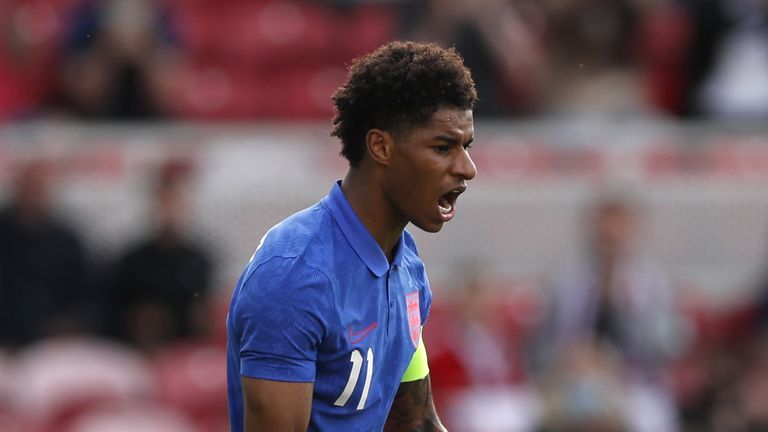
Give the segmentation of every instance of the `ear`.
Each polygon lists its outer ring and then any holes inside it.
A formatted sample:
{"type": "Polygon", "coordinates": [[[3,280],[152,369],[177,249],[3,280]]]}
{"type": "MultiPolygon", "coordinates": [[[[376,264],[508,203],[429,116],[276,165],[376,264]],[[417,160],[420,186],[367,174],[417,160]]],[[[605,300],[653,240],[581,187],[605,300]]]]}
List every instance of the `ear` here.
{"type": "Polygon", "coordinates": [[[369,156],[378,164],[386,165],[390,162],[394,148],[394,138],[391,133],[380,129],[371,129],[366,133],[365,143],[369,156]]]}

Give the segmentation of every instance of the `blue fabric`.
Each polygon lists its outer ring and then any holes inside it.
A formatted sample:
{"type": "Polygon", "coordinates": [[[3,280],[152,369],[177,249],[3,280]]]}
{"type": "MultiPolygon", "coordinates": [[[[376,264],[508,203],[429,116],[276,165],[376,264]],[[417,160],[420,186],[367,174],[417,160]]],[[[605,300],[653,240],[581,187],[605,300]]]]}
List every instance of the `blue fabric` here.
{"type": "Polygon", "coordinates": [[[353,211],[337,182],[328,196],[317,204],[288,218],[268,231],[241,276],[235,288],[227,320],[228,341],[227,360],[229,409],[232,432],[243,431],[243,416],[241,376],[271,380],[315,383],[309,431],[378,431],[382,430],[400,381],[416,348],[419,327],[426,321],[431,303],[431,293],[425,271],[411,235],[405,230],[400,239],[391,265],[376,242],[353,211]],[[354,389],[343,406],[335,405],[349,381],[355,381],[354,389]],[[369,370],[372,366],[369,390],[363,406],[359,410],[369,370]],[[361,367],[357,380],[351,380],[354,356],[361,367]]]}

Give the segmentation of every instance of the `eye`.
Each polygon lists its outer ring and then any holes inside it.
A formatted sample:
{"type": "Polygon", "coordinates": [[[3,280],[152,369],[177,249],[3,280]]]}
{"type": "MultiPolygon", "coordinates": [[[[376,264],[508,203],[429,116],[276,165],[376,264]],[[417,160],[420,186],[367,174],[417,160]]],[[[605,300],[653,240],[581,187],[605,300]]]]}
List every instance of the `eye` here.
{"type": "Polygon", "coordinates": [[[441,145],[433,147],[436,152],[440,154],[444,154],[449,152],[450,150],[450,146],[448,145],[441,145]]]}
{"type": "Polygon", "coordinates": [[[473,147],[472,143],[468,143],[464,145],[464,149],[466,150],[470,150],[473,147]]]}

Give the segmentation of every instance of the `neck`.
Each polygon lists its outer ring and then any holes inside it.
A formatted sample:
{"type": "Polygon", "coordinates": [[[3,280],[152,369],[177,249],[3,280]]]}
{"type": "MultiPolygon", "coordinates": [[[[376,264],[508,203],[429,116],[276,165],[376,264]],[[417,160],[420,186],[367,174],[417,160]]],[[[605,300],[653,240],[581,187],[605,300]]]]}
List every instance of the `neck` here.
{"type": "Polygon", "coordinates": [[[174,227],[170,226],[161,226],[156,230],[154,238],[156,242],[160,245],[165,247],[169,247],[177,245],[180,241],[181,237],[179,230],[174,227]]]}
{"type": "Polygon", "coordinates": [[[38,229],[46,225],[48,221],[48,215],[44,209],[33,206],[27,206],[17,205],[12,208],[11,213],[13,218],[21,225],[29,229],[38,229]]]}
{"type": "Polygon", "coordinates": [[[356,214],[381,248],[387,258],[391,262],[394,255],[394,249],[397,244],[408,221],[397,211],[393,207],[381,187],[381,183],[376,180],[373,176],[359,168],[351,168],[343,180],[341,187],[345,196],[356,214]]]}

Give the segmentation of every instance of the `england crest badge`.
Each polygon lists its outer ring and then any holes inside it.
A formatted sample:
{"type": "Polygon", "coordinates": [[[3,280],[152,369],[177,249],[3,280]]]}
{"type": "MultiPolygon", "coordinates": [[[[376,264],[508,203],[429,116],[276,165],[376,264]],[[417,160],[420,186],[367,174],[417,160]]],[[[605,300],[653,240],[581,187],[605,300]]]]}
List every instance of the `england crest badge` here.
{"type": "Polygon", "coordinates": [[[405,295],[407,310],[407,314],[411,339],[414,347],[418,347],[418,344],[420,336],[421,321],[419,303],[419,292],[417,291],[405,295]]]}

